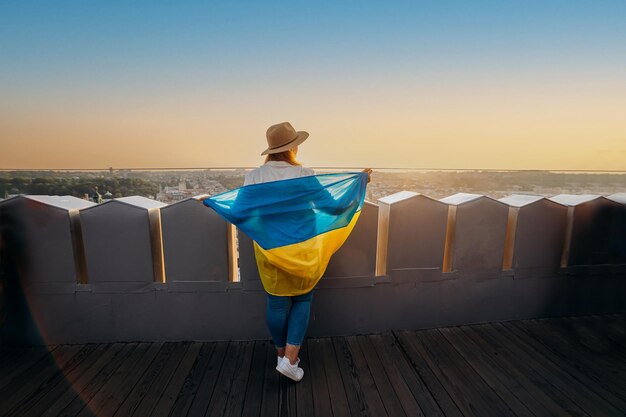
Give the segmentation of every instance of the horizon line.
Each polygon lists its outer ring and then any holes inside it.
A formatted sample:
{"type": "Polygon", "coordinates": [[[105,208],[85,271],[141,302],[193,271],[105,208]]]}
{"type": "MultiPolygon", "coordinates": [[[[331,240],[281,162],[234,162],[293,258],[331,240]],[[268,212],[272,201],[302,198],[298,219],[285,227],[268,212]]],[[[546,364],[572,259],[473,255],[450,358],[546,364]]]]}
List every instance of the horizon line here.
{"type": "MultiPolygon", "coordinates": [[[[164,171],[189,170],[221,170],[254,169],[259,166],[231,166],[229,167],[130,167],[132,168],[125,167],[117,168],[113,167],[103,168],[0,168],[1,172],[18,171],[96,171],[164,171]]],[[[504,171],[511,172],[568,172],[591,173],[626,173],[626,170],[562,169],[516,169],[494,168],[434,168],[412,167],[369,167],[373,170],[398,170],[421,171],[481,171],[500,172],[504,171]]],[[[362,167],[355,167],[349,166],[345,167],[329,166],[309,166],[313,169],[362,169],[362,167]]]]}

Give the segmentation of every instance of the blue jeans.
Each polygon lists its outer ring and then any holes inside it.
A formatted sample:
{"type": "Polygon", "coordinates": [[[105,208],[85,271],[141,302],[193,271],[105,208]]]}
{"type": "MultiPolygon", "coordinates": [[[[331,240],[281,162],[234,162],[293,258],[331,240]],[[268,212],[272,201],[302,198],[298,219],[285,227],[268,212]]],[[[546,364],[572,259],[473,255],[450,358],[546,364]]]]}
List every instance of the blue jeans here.
{"type": "Polygon", "coordinates": [[[266,317],[267,325],[273,340],[276,348],[281,348],[285,347],[285,343],[292,345],[301,345],[307,329],[310,315],[310,308],[313,292],[313,290],[308,293],[296,296],[277,296],[267,293],[267,302],[266,317]],[[288,306],[290,300],[291,302],[291,307],[288,312],[288,306]]]}

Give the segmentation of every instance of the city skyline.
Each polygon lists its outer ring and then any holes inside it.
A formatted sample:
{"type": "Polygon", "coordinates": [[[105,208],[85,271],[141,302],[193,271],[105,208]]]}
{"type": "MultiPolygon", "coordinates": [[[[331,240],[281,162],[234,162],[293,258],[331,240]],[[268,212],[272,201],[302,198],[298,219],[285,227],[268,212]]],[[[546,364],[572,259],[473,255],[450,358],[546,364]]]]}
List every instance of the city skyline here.
{"type": "Polygon", "coordinates": [[[45,168],[249,167],[261,164],[267,126],[288,119],[296,129],[309,131],[311,137],[300,147],[298,158],[308,166],[466,169],[626,170],[626,77],[622,76],[626,67],[626,3],[616,1],[474,2],[315,3],[311,4],[189,2],[156,5],[148,2],[91,4],[66,1],[45,4],[28,1],[0,3],[0,91],[0,169],[45,168]]]}

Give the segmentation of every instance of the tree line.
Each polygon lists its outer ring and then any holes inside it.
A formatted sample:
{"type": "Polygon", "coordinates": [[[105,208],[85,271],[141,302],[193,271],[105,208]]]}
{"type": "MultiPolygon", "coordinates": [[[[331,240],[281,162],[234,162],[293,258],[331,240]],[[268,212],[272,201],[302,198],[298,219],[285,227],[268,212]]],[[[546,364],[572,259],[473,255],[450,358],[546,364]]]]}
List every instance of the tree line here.
{"type": "Polygon", "coordinates": [[[86,193],[91,199],[97,192],[102,195],[108,191],[116,198],[134,195],[155,197],[159,190],[159,185],[151,181],[135,178],[100,177],[96,178],[74,177],[37,177],[16,176],[12,177],[0,177],[0,197],[6,198],[9,194],[54,195],[70,195],[82,199],[86,193]]]}

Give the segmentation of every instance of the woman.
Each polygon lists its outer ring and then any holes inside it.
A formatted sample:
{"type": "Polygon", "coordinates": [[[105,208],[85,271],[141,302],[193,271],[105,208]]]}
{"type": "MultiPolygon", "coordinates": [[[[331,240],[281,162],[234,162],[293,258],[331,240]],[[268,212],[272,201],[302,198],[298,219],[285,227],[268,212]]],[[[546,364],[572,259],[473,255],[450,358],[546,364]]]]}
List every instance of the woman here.
{"type": "MultiPolygon", "coordinates": [[[[308,326],[313,289],[307,293],[295,296],[285,296],[273,295],[267,292],[266,322],[277,351],[277,370],[284,375],[295,381],[301,381],[304,371],[298,366],[299,362],[298,354],[308,326]],[[291,302],[291,307],[288,311],[288,303],[291,302]]],[[[315,175],[312,169],[303,167],[296,159],[299,145],[307,139],[309,134],[303,131],[296,131],[289,122],[284,122],[269,127],[266,133],[268,148],[260,155],[266,155],[265,164],[246,174],[244,185],[256,184],[266,182],[315,175]]],[[[368,183],[371,169],[364,169],[368,174],[368,183]]]]}

